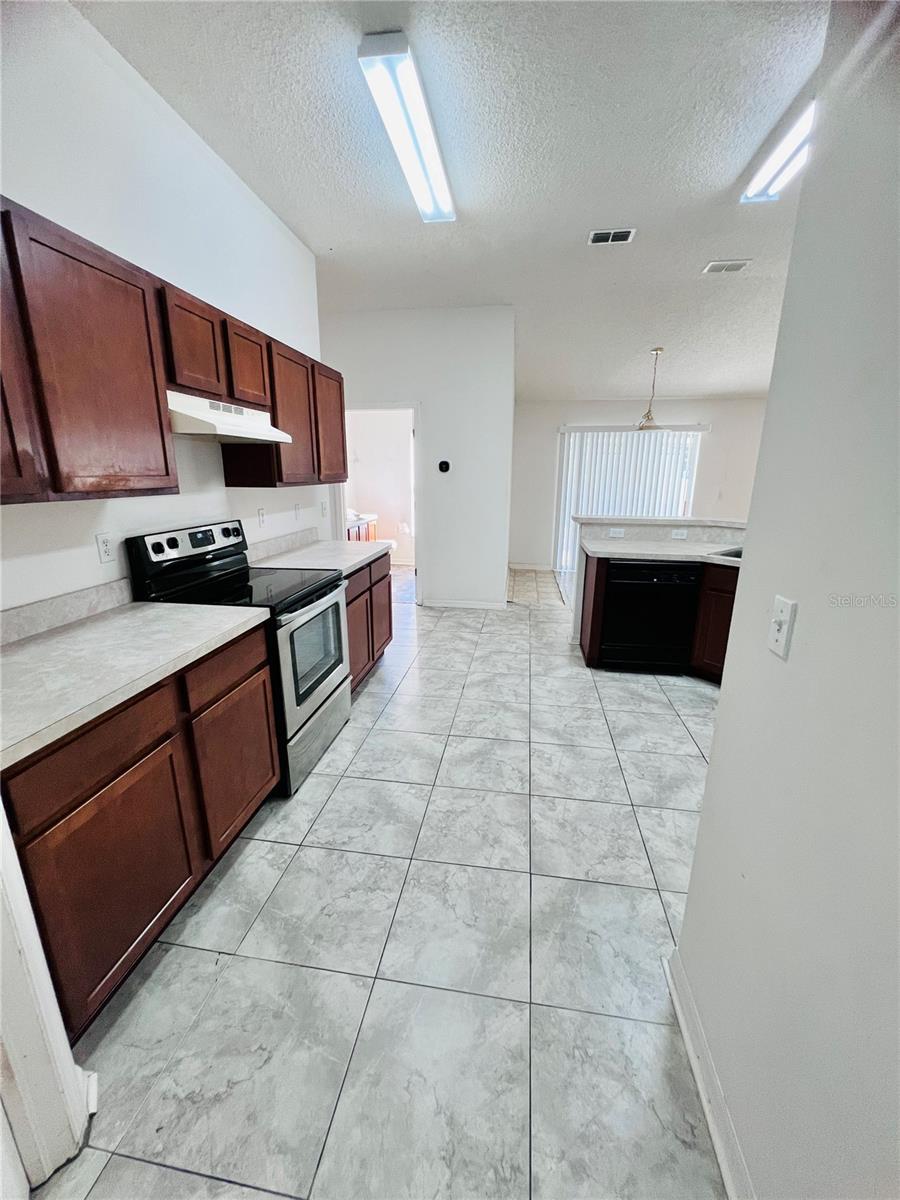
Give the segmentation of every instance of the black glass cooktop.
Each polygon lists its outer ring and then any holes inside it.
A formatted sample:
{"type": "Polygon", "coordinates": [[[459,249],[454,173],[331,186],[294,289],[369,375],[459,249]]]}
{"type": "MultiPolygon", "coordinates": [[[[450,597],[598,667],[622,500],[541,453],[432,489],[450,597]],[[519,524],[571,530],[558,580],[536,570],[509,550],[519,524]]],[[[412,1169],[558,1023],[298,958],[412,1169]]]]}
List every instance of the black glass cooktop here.
{"type": "Polygon", "coordinates": [[[313,601],[330,590],[342,580],[342,573],[338,570],[318,570],[283,568],[245,567],[200,581],[166,594],[159,593],[157,598],[171,602],[240,606],[267,607],[275,613],[295,609],[313,601]]]}

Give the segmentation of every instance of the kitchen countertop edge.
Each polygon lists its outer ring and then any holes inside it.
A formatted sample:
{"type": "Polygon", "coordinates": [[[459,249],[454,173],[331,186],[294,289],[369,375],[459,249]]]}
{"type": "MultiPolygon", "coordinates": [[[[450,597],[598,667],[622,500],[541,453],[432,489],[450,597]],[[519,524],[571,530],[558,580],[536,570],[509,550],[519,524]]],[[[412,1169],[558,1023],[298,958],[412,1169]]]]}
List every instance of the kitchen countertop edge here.
{"type": "Polygon", "coordinates": [[[393,544],[387,541],[359,542],[322,540],[296,550],[274,555],[252,562],[254,567],[323,569],[340,569],[344,577],[365,566],[393,549],[393,544]],[[354,555],[358,546],[361,551],[354,555]]]}

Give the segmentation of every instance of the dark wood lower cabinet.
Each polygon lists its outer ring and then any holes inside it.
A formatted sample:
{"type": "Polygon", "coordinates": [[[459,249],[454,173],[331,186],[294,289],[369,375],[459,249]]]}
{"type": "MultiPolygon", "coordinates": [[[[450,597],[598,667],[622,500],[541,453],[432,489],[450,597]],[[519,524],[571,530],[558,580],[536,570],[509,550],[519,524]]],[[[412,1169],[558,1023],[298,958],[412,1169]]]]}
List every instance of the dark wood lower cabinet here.
{"type": "Polygon", "coordinates": [[[391,580],[388,576],[374,583],[371,591],[372,601],[373,652],[375,657],[380,655],[392,638],[392,605],[391,580]]]}
{"type": "Polygon", "coordinates": [[[708,564],[704,568],[691,661],[691,667],[695,673],[716,682],[721,682],[731,622],[738,576],[738,568],[708,564]]]}
{"type": "Polygon", "coordinates": [[[202,857],[192,813],[195,799],[185,736],[177,733],[25,847],[21,856],[67,1029],[75,1036],[119,983],[199,881],[202,857]]]}
{"type": "Polygon", "coordinates": [[[265,636],[258,628],[151,690],[11,768],[3,776],[3,795],[67,1029],[73,1041],[83,1030],[278,782],[279,770],[271,680],[265,660],[265,636]]]}
{"type": "Polygon", "coordinates": [[[349,645],[350,669],[352,684],[354,689],[372,667],[374,660],[371,629],[371,591],[367,590],[348,603],[347,608],[348,639],[349,645]]]}
{"type": "Polygon", "coordinates": [[[392,637],[391,584],[390,575],[390,554],[384,554],[370,564],[352,573],[347,580],[347,613],[351,685],[354,690],[381,656],[392,637]]]}

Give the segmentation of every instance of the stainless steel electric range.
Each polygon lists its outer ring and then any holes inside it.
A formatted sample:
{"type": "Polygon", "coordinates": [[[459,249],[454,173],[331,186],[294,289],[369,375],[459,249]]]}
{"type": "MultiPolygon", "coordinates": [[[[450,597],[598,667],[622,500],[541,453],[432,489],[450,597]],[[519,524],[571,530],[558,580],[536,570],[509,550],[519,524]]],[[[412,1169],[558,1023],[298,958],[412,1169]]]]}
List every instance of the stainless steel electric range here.
{"type": "Polygon", "coordinates": [[[274,690],[282,773],[278,794],[289,795],[297,789],[350,716],[350,678],[344,580],[340,571],[250,567],[247,557],[247,544],[240,520],[234,520],[126,538],[134,599],[177,603],[264,607],[271,613],[266,628],[274,690]]]}

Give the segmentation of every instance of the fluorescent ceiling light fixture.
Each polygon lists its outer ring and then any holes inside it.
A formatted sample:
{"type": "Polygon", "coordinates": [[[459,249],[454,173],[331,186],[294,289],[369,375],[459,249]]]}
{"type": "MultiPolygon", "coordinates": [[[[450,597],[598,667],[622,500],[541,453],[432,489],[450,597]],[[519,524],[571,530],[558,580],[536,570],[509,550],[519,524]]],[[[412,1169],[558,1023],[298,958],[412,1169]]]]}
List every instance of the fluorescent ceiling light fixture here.
{"type": "Polygon", "coordinates": [[[777,199],[780,192],[794,177],[808,161],[811,149],[809,139],[814,123],[817,102],[813,100],[755,173],[741,199],[742,202],[772,200],[777,199]]]}
{"type": "Polygon", "coordinates": [[[408,41],[402,32],[366,35],[359,48],[358,58],[366,81],[422,218],[426,222],[454,221],[455,213],[447,179],[426,99],[408,41]]]}

